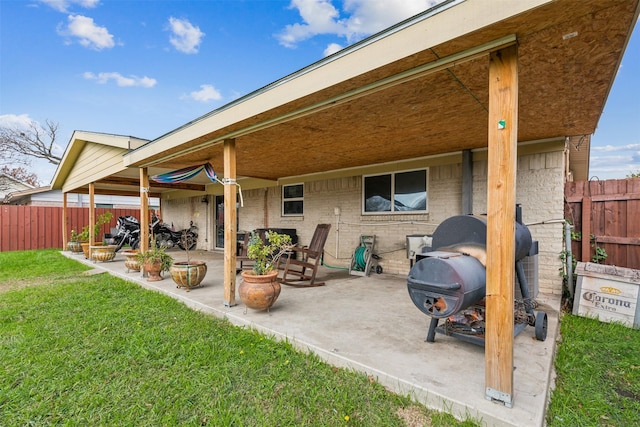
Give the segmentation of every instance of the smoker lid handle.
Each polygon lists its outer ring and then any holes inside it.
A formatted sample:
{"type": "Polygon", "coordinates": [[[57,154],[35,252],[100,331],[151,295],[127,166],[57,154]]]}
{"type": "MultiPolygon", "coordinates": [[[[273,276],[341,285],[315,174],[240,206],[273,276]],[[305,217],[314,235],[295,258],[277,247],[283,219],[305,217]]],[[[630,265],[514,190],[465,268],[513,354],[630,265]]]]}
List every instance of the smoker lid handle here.
{"type": "Polygon", "coordinates": [[[408,283],[413,284],[427,286],[440,289],[449,290],[455,290],[460,289],[461,285],[457,282],[451,283],[437,283],[429,282],[417,279],[413,276],[409,275],[408,278],[408,283]]]}

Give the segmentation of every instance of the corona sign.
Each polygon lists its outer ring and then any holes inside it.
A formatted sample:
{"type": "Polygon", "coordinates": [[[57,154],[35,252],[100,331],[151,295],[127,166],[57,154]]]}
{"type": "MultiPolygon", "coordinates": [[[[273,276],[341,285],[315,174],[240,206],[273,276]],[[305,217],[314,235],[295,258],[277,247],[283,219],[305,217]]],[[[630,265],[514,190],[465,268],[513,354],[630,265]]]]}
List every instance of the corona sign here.
{"type": "Polygon", "coordinates": [[[638,328],[640,320],[638,300],[640,285],[640,271],[630,269],[591,263],[578,263],[576,273],[578,277],[575,295],[573,313],[580,316],[596,318],[605,322],[617,322],[630,327],[638,328]]]}

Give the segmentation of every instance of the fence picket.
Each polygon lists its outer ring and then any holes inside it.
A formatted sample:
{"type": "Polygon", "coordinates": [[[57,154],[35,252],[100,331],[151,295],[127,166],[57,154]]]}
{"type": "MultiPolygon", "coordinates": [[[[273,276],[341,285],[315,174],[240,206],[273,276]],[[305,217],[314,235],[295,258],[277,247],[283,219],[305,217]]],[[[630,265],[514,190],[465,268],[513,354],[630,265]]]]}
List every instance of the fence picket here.
{"type": "Polygon", "coordinates": [[[583,261],[591,261],[591,257],[595,254],[595,245],[605,250],[607,258],[600,263],[635,269],[640,269],[640,178],[630,178],[632,179],[582,182],[570,182],[565,184],[565,217],[573,222],[575,232],[581,232],[581,240],[573,241],[572,248],[574,258],[583,261]],[[591,235],[595,236],[595,241],[590,240],[591,235]]]}
{"type": "MultiPolygon", "coordinates": [[[[0,251],[7,251],[41,249],[62,249],[63,242],[62,229],[62,222],[63,218],[62,207],[24,206],[2,205],[0,209],[0,251]]],[[[125,216],[130,215],[140,219],[140,209],[96,208],[96,218],[107,211],[111,212],[113,216],[110,222],[101,227],[100,236],[111,232],[111,228],[115,227],[118,216],[125,216]]],[[[79,233],[88,222],[89,208],[67,207],[68,231],[74,230],[79,233]]]]}

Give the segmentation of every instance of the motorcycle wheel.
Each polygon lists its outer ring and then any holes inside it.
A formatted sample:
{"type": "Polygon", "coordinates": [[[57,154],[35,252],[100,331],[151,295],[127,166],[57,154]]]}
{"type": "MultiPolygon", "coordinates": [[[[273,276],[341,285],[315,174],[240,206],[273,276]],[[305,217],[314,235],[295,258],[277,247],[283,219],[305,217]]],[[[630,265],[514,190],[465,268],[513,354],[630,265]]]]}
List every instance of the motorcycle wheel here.
{"type": "Polygon", "coordinates": [[[117,236],[116,235],[116,239],[119,238],[119,241],[116,246],[115,251],[116,252],[117,252],[121,249],[124,244],[125,240],[124,237],[120,236],[121,237],[117,236]]]}
{"type": "Polygon", "coordinates": [[[138,249],[140,241],[138,240],[140,239],[137,239],[132,242],[131,243],[130,245],[132,250],[138,249]]]}

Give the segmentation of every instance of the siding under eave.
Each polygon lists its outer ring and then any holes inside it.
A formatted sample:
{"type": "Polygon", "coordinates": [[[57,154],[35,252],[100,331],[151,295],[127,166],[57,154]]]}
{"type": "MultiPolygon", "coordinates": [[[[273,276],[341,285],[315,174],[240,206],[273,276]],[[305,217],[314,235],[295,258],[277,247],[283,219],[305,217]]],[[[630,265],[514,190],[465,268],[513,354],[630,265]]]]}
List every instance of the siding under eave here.
{"type": "Polygon", "coordinates": [[[88,143],[79,155],[64,183],[63,188],[63,192],[68,192],[80,187],[85,186],[102,178],[108,177],[117,173],[125,169],[122,158],[127,151],[126,149],[98,144],[88,143]]]}

